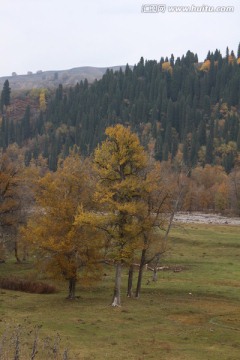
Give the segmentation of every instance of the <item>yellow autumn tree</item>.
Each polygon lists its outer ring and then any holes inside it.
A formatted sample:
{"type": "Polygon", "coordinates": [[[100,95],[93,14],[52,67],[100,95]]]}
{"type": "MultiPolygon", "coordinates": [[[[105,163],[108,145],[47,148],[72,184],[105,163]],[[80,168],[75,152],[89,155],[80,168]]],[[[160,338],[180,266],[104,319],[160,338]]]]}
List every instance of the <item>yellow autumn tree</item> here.
{"type": "Polygon", "coordinates": [[[46,98],[46,94],[44,89],[42,89],[39,95],[39,102],[40,110],[44,112],[45,112],[47,107],[46,98]]]}
{"type": "Polygon", "coordinates": [[[218,165],[212,166],[208,164],[204,167],[198,166],[191,171],[191,175],[184,199],[183,204],[183,209],[187,211],[207,211],[212,210],[221,211],[225,210],[228,206],[229,200],[229,191],[228,180],[227,175],[222,167],[218,165]]]}
{"type": "Polygon", "coordinates": [[[172,74],[173,70],[171,65],[170,62],[164,62],[162,65],[162,70],[168,72],[172,74]]]}
{"type": "Polygon", "coordinates": [[[110,127],[106,129],[107,139],[95,150],[94,157],[94,166],[98,178],[94,198],[96,203],[102,206],[102,212],[86,211],[83,206],[79,209],[79,213],[76,219],[76,226],[80,226],[88,224],[96,229],[103,231],[106,235],[107,243],[106,250],[109,258],[112,258],[115,264],[116,274],[112,306],[121,306],[120,292],[121,286],[121,273],[123,265],[131,262],[135,250],[140,246],[140,236],[143,230],[142,225],[138,220],[137,215],[142,212],[145,205],[142,199],[145,178],[144,172],[147,162],[147,158],[136,134],[132,133],[130,129],[118,124],[114,127],[110,127]]]}
{"type": "Polygon", "coordinates": [[[17,145],[10,145],[5,152],[0,151],[0,233],[1,235],[0,240],[1,248],[4,249],[4,243],[6,244],[9,250],[14,250],[15,254],[16,260],[19,261],[17,250],[17,236],[18,228],[22,218],[22,204],[23,202],[21,188],[21,184],[24,166],[22,154],[17,145]]]}
{"type": "Polygon", "coordinates": [[[230,193],[227,175],[225,181],[220,184],[216,186],[215,197],[215,210],[218,211],[222,212],[227,209],[229,208],[229,193],[230,193]]]}
{"type": "Polygon", "coordinates": [[[57,171],[54,173],[49,172],[44,176],[38,180],[36,187],[36,207],[22,234],[25,238],[35,249],[40,258],[44,259],[47,270],[52,272],[56,276],[61,276],[69,282],[69,291],[68,298],[73,299],[75,296],[75,288],[77,280],[79,276],[79,269],[85,270],[85,274],[89,274],[89,269],[96,269],[94,263],[98,255],[98,251],[100,247],[100,240],[93,238],[90,230],[84,229],[80,226],[74,226],[76,212],[80,203],[87,209],[90,203],[92,179],[87,165],[77,153],[72,152],[69,157],[59,163],[57,171]]]}
{"type": "Polygon", "coordinates": [[[228,177],[229,191],[229,193],[230,207],[233,212],[239,216],[240,216],[240,154],[239,154],[234,167],[228,177]]]}
{"type": "Polygon", "coordinates": [[[211,61],[208,59],[204,61],[200,68],[200,71],[208,72],[210,69],[210,67],[211,61]]]}

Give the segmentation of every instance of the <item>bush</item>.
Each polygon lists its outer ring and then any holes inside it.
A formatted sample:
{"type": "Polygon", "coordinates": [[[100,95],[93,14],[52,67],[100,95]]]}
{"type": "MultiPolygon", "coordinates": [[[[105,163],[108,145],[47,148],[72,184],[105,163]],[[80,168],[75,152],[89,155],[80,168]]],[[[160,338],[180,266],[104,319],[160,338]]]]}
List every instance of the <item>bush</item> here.
{"type": "Polygon", "coordinates": [[[41,282],[36,282],[28,280],[24,280],[17,278],[13,277],[9,277],[7,278],[0,278],[0,288],[10,290],[20,291],[24,292],[42,294],[49,294],[57,292],[55,286],[51,285],[41,282]]]}
{"type": "Polygon", "coordinates": [[[61,345],[61,339],[58,333],[54,338],[48,337],[44,338],[40,338],[39,333],[42,325],[38,325],[33,329],[29,329],[28,325],[26,329],[26,322],[23,326],[19,325],[14,328],[8,326],[0,337],[0,360],[7,360],[11,359],[16,360],[22,360],[29,359],[33,360],[42,359],[66,360],[70,360],[69,353],[67,348],[63,349],[61,345]]]}

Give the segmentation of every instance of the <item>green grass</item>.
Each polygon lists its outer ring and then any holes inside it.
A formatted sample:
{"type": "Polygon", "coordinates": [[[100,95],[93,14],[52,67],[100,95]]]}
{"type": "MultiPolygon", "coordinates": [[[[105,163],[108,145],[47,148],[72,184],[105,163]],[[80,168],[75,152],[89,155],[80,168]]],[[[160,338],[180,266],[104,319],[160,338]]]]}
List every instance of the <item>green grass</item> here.
{"type": "MultiPolygon", "coordinates": [[[[82,289],[79,283],[77,293],[79,297],[75,302],[66,300],[66,283],[58,283],[59,292],[51,295],[38,295],[4,290],[0,290],[0,332],[3,333],[8,326],[14,327],[14,324],[21,324],[24,339],[30,347],[34,336],[28,333],[37,325],[42,325],[39,336],[43,339],[48,336],[53,338],[59,333],[62,348],[69,347],[71,359],[135,359],[188,360],[238,360],[240,356],[240,313],[239,309],[240,293],[240,227],[204,225],[188,225],[183,228],[174,228],[171,232],[168,252],[162,260],[162,265],[180,265],[184,269],[180,272],[164,271],[158,272],[158,280],[155,284],[151,281],[152,273],[145,270],[140,300],[129,299],[125,296],[127,276],[127,268],[124,272],[123,277],[122,308],[114,308],[110,307],[113,283],[113,270],[109,267],[104,270],[107,274],[99,285],[91,289],[82,289]]],[[[0,265],[0,275],[11,274],[22,277],[35,277],[30,265],[19,265],[9,262],[0,265]]],[[[35,358],[44,360],[41,356],[35,358]]]]}

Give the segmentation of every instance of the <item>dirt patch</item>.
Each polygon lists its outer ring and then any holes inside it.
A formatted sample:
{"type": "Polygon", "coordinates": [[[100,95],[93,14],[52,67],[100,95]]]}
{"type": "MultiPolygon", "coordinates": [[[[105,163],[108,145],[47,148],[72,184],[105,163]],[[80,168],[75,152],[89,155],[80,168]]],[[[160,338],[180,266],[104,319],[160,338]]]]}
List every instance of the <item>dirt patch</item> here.
{"type": "Polygon", "coordinates": [[[204,315],[200,314],[176,314],[168,316],[170,317],[167,318],[172,321],[186,325],[202,325],[206,323],[207,321],[206,317],[204,315]]]}

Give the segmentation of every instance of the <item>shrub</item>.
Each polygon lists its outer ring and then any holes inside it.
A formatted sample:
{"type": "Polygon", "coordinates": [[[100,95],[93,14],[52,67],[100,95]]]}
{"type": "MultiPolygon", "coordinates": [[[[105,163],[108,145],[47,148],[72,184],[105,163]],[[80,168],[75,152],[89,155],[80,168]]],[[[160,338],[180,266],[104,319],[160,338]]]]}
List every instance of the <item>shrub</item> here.
{"type": "Polygon", "coordinates": [[[16,360],[20,360],[31,359],[29,360],[45,359],[52,360],[50,359],[59,360],[70,360],[69,353],[67,348],[63,349],[61,345],[61,339],[59,334],[57,333],[55,337],[51,338],[51,337],[42,338],[39,336],[39,332],[42,326],[38,325],[33,329],[26,328],[26,322],[24,326],[18,325],[13,328],[9,323],[8,326],[0,337],[0,360],[7,360],[11,359],[16,360]]]}
{"type": "Polygon", "coordinates": [[[20,291],[24,292],[42,294],[49,294],[57,292],[55,286],[51,285],[41,282],[36,282],[28,280],[25,280],[14,277],[10,277],[6,278],[0,278],[0,288],[10,290],[20,291]]]}

